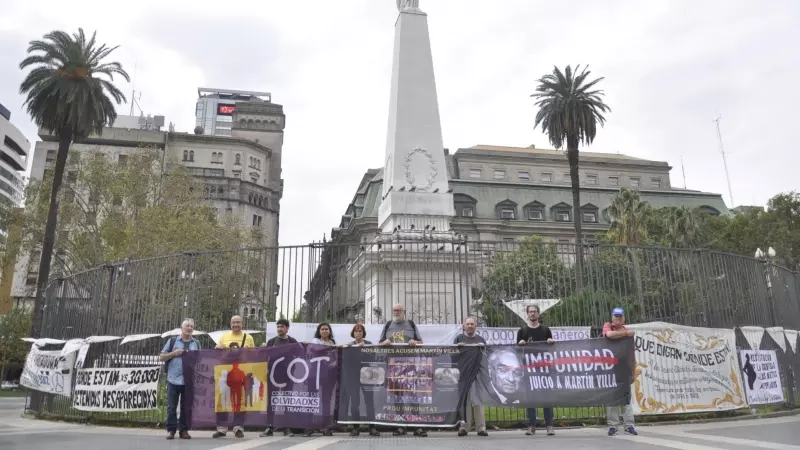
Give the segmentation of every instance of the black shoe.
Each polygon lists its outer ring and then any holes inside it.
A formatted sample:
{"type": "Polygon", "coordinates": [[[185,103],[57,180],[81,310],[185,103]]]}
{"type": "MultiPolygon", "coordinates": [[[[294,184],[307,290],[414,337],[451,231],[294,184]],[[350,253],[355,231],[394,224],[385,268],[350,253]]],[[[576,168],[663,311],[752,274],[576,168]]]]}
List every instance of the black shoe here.
{"type": "Polygon", "coordinates": [[[375,428],[371,428],[369,432],[369,435],[373,437],[380,437],[381,435],[375,428]]]}
{"type": "Polygon", "coordinates": [[[306,430],[303,435],[305,437],[309,437],[313,435],[314,434],[314,430],[306,430]]]}
{"type": "Polygon", "coordinates": [[[468,433],[466,429],[462,428],[458,430],[458,436],[461,437],[467,436],[468,433]]]}
{"type": "Polygon", "coordinates": [[[476,434],[479,436],[484,437],[488,437],[488,433],[485,431],[480,431],[476,434]]]}
{"type": "Polygon", "coordinates": [[[421,437],[427,437],[427,432],[422,429],[418,429],[414,431],[414,436],[421,437]]]}
{"type": "Polygon", "coordinates": [[[243,438],[244,436],[243,430],[240,429],[235,431],[235,437],[239,438],[243,438]]]}
{"type": "Polygon", "coordinates": [[[268,428],[267,430],[259,434],[259,437],[268,437],[273,436],[273,432],[272,428],[268,428]]]}
{"type": "Polygon", "coordinates": [[[399,428],[393,432],[393,436],[403,436],[407,434],[407,432],[405,428],[399,428]]]}
{"type": "Polygon", "coordinates": [[[323,436],[331,436],[333,435],[332,430],[324,430],[322,433],[323,436]]]}
{"type": "Polygon", "coordinates": [[[360,435],[360,430],[356,427],[355,427],[351,430],[350,435],[351,436],[355,437],[360,435]]]}
{"type": "Polygon", "coordinates": [[[610,427],[608,431],[608,436],[613,436],[617,434],[617,428],[615,427],[610,427]]]}
{"type": "Polygon", "coordinates": [[[182,439],[191,439],[191,437],[187,431],[183,431],[179,433],[179,438],[182,439]]]}
{"type": "Polygon", "coordinates": [[[218,431],[211,436],[214,438],[218,438],[225,437],[227,433],[218,431]]]}
{"type": "Polygon", "coordinates": [[[175,433],[173,432],[169,432],[166,437],[167,440],[173,440],[175,435],[175,433]]]}

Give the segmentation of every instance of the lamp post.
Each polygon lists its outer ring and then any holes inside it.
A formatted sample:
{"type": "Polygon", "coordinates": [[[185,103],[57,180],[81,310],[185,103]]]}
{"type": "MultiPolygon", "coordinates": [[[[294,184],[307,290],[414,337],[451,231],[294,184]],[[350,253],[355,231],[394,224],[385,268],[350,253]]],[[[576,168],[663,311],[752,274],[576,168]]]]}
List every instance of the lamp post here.
{"type": "MultiPolygon", "coordinates": [[[[180,276],[181,280],[185,282],[193,283],[195,276],[195,271],[187,272],[186,270],[182,270],[180,276]]],[[[183,288],[185,289],[183,307],[183,314],[181,319],[188,317],[188,295],[187,288],[183,288]]]]}
{"type": "Polygon", "coordinates": [[[772,326],[778,326],[778,318],[776,313],[772,291],[771,275],[772,259],[776,256],[776,252],[772,247],[768,247],[766,253],[759,248],[756,249],[755,258],[764,262],[764,273],[768,297],[768,303],[770,315],[770,319],[772,322],[772,326]]]}

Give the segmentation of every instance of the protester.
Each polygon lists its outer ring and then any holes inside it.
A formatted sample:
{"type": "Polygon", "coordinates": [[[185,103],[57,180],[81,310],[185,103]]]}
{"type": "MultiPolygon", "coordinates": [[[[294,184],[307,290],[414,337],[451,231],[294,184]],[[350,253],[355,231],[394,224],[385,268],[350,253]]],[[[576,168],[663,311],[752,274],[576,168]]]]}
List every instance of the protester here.
{"type": "MultiPolygon", "coordinates": [[[[373,394],[371,391],[360,388],[358,394],[349,392],[347,397],[349,404],[351,418],[355,420],[360,417],[359,410],[361,395],[363,395],[365,404],[367,417],[375,418],[373,394]]],[[[351,337],[354,339],[347,346],[356,346],[373,345],[370,341],[366,340],[366,328],[360,321],[351,329],[351,337]]],[[[381,436],[374,425],[370,425],[369,431],[369,435],[375,437],[381,436]]],[[[358,424],[352,426],[350,436],[359,436],[360,432],[358,424]]],[[[372,376],[372,371],[368,369],[367,373],[372,376]]]]}
{"type": "MultiPolygon", "coordinates": [[[[333,336],[331,325],[326,322],[318,324],[314,337],[311,342],[313,344],[336,346],[336,342],[333,336]]],[[[312,436],[316,430],[311,429],[307,429],[303,435],[303,436],[308,437],[312,436]]],[[[326,429],[322,431],[323,436],[332,436],[332,430],[326,429]]]]}
{"type": "MultiPolygon", "coordinates": [[[[547,326],[540,324],[540,309],[538,305],[527,305],[526,312],[528,319],[527,323],[517,331],[517,341],[519,345],[524,345],[527,343],[541,342],[554,343],[552,332],[547,326]]],[[[543,408],[547,435],[550,436],[554,435],[554,418],[553,407],[548,408],[543,408]]],[[[537,408],[527,408],[527,413],[529,421],[529,427],[525,434],[528,435],[534,435],[536,430],[537,416],[537,408]]]]}
{"type": "MultiPolygon", "coordinates": [[[[466,405],[466,418],[461,423],[458,433],[459,437],[467,436],[468,432],[468,428],[472,422],[474,416],[475,425],[478,436],[486,437],[488,434],[486,430],[486,426],[483,405],[476,405],[470,395],[466,405]]],[[[455,338],[454,343],[459,346],[470,345],[486,345],[485,339],[476,332],[477,326],[477,322],[474,317],[470,316],[465,319],[463,326],[463,333],[459,335],[455,338]]]]}
{"type": "MultiPolygon", "coordinates": [[[[254,347],[254,342],[253,337],[243,332],[243,320],[241,316],[236,315],[231,318],[230,325],[231,331],[225,333],[220,337],[216,349],[222,349],[250,348],[254,347]]],[[[227,384],[232,387],[231,392],[231,400],[232,405],[235,403],[234,392],[240,392],[239,383],[244,384],[244,379],[240,380],[238,375],[243,372],[238,368],[238,364],[234,364],[235,367],[227,374],[227,384]]],[[[232,408],[234,420],[233,430],[237,438],[244,438],[243,426],[244,413],[238,408],[232,408]]],[[[218,425],[217,430],[212,437],[217,438],[225,437],[227,434],[228,426],[218,425]]],[[[218,424],[221,421],[227,421],[228,413],[217,413],[218,424]]]]}
{"type": "MultiPolygon", "coordinates": [[[[613,436],[617,434],[617,429],[619,425],[623,425],[625,432],[634,435],[639,435],[634,425],[634,417],[633,410],[630,404],[630,397],[628,400],[623,406],[611,406],[607,407],[607,422],[609,426],[608,435],[613,436]],[[621,413],[623,421],[619,422],[621,413]]],[[[613,339],[617,339],[634,336],[633,330],[629,330],[625,325],[625,313],[623,308],[617,307],[612,310],[612,320],[604,324],[602,333],[606,338],[613,339]]],[[[629,391],[628,397],[631,396],[629,391]]]]}
{"type": "Polygon", "coordinates": [[[192,319],[186,318],[181,325],[181,333],[179,337],[170,338],[162,350],[159,359],[165,362],[165,369],[167,373],[167,410],[166,427],[168,440],[174,439],[177,424],[180,439],[192,439],[188,432],[189,427],[187,421],[188,414],[185,399],[185,383],[183,374],[182,355],[188,350],[200,350],[201,346],[192,336],[195,324],[192,319]],[[178,424],[177,410],[180,407],[180,423],[178,424]]]}
{"type": "MultiPolygon", "coordinates": [[[[269,339],[262,347],[270,347],[288,344],[296,344],[299,342],[287,334],[290,327],[290,322],[286,319],[283,318],[276,321],[277,336],[269,339]]],[[[268,425],[264,432],[260,433],[259,437],[264,437],[273,436],[274,428],[270,425],[268,425]]],[[[289,430],[284,430],[284,435],[289,434],[289,430]]]]}
{"type": "MultiPolygon", "coordinates": [[[[381,345],[406,344],[411,346],[422,345],[423,341],[417,328],[413,321],[405,319],[405,310],[404,306],[400,304],[395,304],[392,309],[393,319],[385,324],[380,337],[379,341],[381,345]]],[[[395,436],[402,436],[407,434],[406,427],[400,427],[392,434],[395,436]]],[[[421,428],[417,428],[414,432],[414,435],[420,437],[427,437],[427,432],[421,428]]],[[[420,404],[410,403],[405,403],[410,408],[418,408],[420,404]]]]}

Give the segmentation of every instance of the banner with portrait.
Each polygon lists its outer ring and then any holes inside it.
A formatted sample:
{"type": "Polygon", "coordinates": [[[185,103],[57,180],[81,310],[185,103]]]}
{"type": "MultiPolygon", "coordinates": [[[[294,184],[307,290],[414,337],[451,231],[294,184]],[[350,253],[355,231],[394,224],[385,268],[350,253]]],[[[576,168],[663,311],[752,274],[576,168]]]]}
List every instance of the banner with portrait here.
{"type": "Polygon", "coordinates": [[[779,361],[775,350],[740,350],[740,359],[745,380],[745,389],[747,400],[749,405],[780,403],[784,401],[784,394],[781,381],[779,361]]]}
{"type": "Polygon", "coordinates": [[[630,400],[630,387],[634,363],[632,338],[626,338],[615,340],[600,338],[574,341],[557,341],[553,343],[533,343],[522,345],[488,346],[482,356],[480,370],[472,388],[473,401],[477,404],[502,407],[535,407],[617,405],[627,404],[630,400]]]}
{"type": "Polygon", "coordinates": [[[149,410],[158,408],[158,386],[161,370],[161,366],[136,368],[103,368],[81,369],[77,370],[76,381],[72,401],[73,409],[96,412],[119,412],[149,410]]]}
{"type": "Polygon", "coordinates": [[[72,392],[72,385],[76,353],[74,352],[65,355],[59,350],[46,351],[40,350],[38,346],[32,345],[26,359],[20,381],[21,385],[27,388],[50,394],[55,394],[69,397],[72,392]]]}
{"type": "Polygon", "coordinates": [[[371,346],[343,348],[338,415],[338,422],[345,424],[359,424],[394,425],[420,427],[438,427],[455,425],[465,404],[469,384],[479,368],[481,346],[429,346],[419,347],[398,345],[393,346],[371,346]]]}
{"type": "Polygon", "coordinates": [[[734,330],[691,327],[659,322],[629,325],[635,332],[636,365],[632,404],[635,414],[665,414],[738,409],[747,405],[739,373],[734,330]]]}

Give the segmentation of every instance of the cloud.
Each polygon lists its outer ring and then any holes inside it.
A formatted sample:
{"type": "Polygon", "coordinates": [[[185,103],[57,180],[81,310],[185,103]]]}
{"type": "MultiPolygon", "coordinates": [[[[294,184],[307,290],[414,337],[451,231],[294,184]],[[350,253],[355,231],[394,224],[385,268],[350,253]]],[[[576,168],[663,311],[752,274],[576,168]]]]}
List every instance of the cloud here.
{"type": "MultiPolygon", "coordinates": [[[[794,106],[800,99],[793,82],[800,76],[800,63],[793,43],[800,42],[800,7],[794,0],[774,0],[768,6],[752,1],[616,1],[536,2],[528,0],[421,0],[421,8],[428,13],[445,145],[453,150],[479,143],[547,147],[547,137],[532,129],[535,111],[531,97],[537,79],[555,66],[587,64],[598,77],[613,110],[591,149],[668,161],[674,166],[673,185],[681,187],[680,160],[685,162],[688,188],[728,193],[713,121],[719,114],[736,203],[763,203],[775,193],[797,188],[793,150],[794,106]]],[[[206,1],[135,2],[85,0],[77,4],[43,0],[36,2],[12,2],[0,19],[0,53],[6,57],[0,67],[0,101],[12,110],[14,120],[34,143],[36,129],[25,119],[17,89],[23,75],[17,68],[28,42],[55,28],[98,30],[99,40],[121,46],[113,55],[134,77],[133,83],[119,86],[128,94],[135,88],[145,113],[162,114],[182,131],[193,129],[196,90],[199,86],[268,91],[285,107],[287,118],[283,165],[286,192],[282,204],[280,244],[300,244],[319,239],[337,224],[366,169],[383,165],[395,10],[393,0],[316,1],[300,0],[241,1],[234,4],[206,1]]]]}

